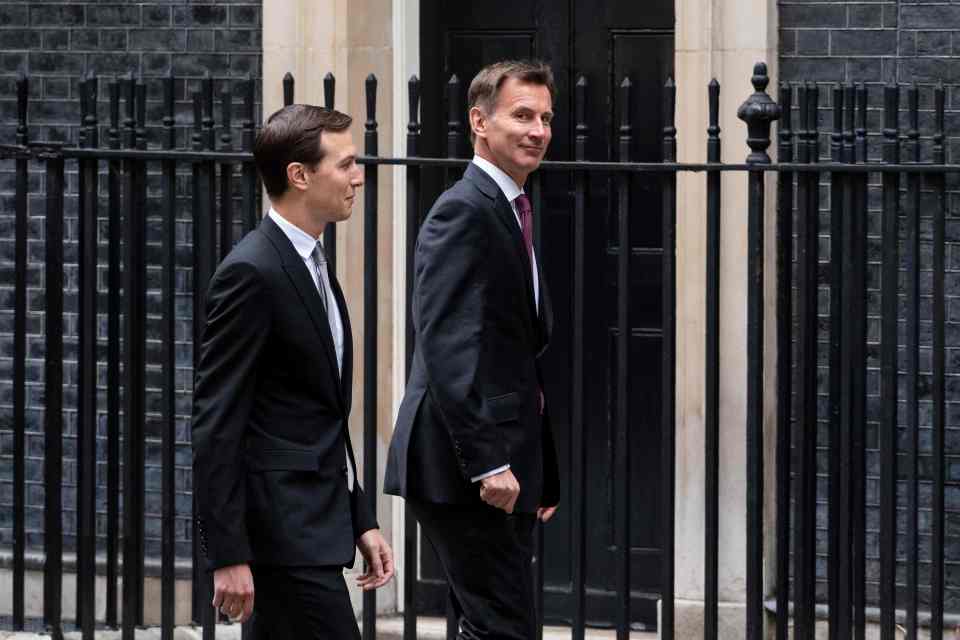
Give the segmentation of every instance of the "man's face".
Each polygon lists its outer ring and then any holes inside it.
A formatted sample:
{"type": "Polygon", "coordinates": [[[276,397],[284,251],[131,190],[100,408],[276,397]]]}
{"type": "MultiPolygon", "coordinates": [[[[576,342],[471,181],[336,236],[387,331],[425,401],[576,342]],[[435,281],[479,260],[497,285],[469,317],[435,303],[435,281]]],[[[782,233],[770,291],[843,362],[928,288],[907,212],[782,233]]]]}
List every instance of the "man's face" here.
{"type": "Polygon", "coordinates": [[[511,76],[501,86],[493,114],[485,114],[475,106],[471,114],[472,125],[481,145],[485,144],[491,156],[491,160],[522,186],[528,175],[539,167],[552,137],[551,122],[553,116],[551,94],[546,86],[523,82],[511,76]]]}
{"type": "Polygon", "coordinates": [[[351,214],[356,192],[364,184],[364,171],[356,162],[356,150],[348,130],[339,132],[324,132],[321,137],[321,143],[325,156],[315,167],[306,170],[308,183],[307,192],[307,203],[310,213],[327,221],[336,222],[348,219],[351,214]]]}

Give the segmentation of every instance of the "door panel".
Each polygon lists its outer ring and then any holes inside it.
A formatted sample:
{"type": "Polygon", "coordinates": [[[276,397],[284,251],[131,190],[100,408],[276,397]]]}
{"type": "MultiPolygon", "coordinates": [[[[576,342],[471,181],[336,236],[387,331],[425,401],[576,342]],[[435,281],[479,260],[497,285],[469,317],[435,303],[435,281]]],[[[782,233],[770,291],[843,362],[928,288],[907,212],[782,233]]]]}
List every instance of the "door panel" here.
{"type": "MultiPolygon", "coordinates": [[[[445,87],[452,73],[460,79],[460,104],[465,106],[469,82],[481,67],[498,59],[540,57],[552,65],[558,90],[549,160],[572,160],[575,120],[573,86],[580,72],[588,78],[589,161],[618,159],[620,102],[617,88],[626,75],[633,84],[631,160],[660,161],[661,154],[663,86],[673,66],[673,1],[662,0],[627,3],[610,0],[568,0],[548,3],[531,0],[494,0],[482,3],[455,3],[421,0],[422,155],[446,155],[448,114],[445,87]]],[[[659,519],[660,457],[661,284],[661,207],[659,179],[655,174],[631,176],[630,287],[630,428],[631,466],[629,479],[613,475],[614,398],[616,363],[616,263],[621,244],[617,236],[616,183],[608,176],[590,174],[587,216],[585,282],[585,425],[588,443],[587,619],[590,626],[609,627],[615,618],[615,507],[612,490],[617,482],[631,483],[632,618],[637,628],[655,629],[661,542],[659,519]]],[[[549,623],[571,621],[571,423],[570,419],[573,213],[573,181],[566,172],[540,173],[542,246],[538,254],[553,297],[556,333],[545,357],[546,384],[561,466],[562,505],[544,531],[545,617],[549,623]]],[[[426,543],[421,555],[418,610],[438,615],[444,611],[446,588],[436,559],[426,543]]],[[[423,212],[439,194],[448,177],[439,171],[423,173],[423,212]]],[[[465,108],[457,156],[471,156],[465,108]]]]}

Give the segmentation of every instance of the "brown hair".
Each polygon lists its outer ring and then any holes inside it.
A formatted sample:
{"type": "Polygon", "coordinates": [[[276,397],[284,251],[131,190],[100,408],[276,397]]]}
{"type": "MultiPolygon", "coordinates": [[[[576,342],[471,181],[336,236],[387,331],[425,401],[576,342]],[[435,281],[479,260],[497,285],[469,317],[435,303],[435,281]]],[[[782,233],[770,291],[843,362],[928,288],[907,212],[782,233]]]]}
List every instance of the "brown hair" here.
{"type": "Polygon", "coordinates": [[[290,163],[297,162],[313,167],[322,160],[324,155],[321,139],[323,131],[337,132],[346,130],[352,123],[351,116],[334,110],[311,105],[297,104],[284,107],[270,116],[257,136],[253,152],[256,165],[267,193],[271,196],[280,196],[288,190],[287,167],[290,163]]]}
{"type": "MultiPolygon", "coordinates": [[[[506,60],[491,64],[480,70],[471,82],[468,92],[468,115],[474,106],[479,108],[486,114],[491,114],[495,109],[500,88],[508,78],[513,77],[522,82],[545,86],[550,92],[551,100],[555,99],[556,89],[552,72],[550,66],[539,60],[506,60]]],[[[474,142],[474,135],[471,128],[470,137],[474,142]]]]}

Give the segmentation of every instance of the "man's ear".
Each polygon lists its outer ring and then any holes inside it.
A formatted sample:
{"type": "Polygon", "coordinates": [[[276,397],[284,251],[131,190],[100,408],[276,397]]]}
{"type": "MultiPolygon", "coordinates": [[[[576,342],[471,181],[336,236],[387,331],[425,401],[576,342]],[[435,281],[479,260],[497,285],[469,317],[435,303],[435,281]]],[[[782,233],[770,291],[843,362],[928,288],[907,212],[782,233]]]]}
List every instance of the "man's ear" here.
{"type": "Polygon", "coordinates": [[[293,162],[288,164],[286,168],[288,185],[292,188],[303,190],[307,189],[306,166],[298,162],[293,162]]]}
{"type": "Polygon", "coordinates": [[[469,116],[471,129],[476,137],[483,137],[485,134],[485,129],[487,121],[487,117],[478,106],[475,106],[470,109],[469,116]]]}

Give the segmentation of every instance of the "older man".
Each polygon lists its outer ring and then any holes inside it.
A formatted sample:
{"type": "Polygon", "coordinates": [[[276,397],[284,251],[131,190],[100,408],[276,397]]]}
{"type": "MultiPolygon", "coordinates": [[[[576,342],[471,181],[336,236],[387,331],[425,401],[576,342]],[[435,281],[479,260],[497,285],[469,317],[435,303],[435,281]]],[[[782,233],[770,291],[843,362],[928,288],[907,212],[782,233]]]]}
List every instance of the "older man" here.
{"type": "Polygon", "coordinates": [[[535,611],[531,576],[532,536],[536,519],[549,520],[560,498],[556,454],[545,405],[539,358],[549,342],[552,320],[549,298],[533,246],[533,211],[524,187],[530,173],[537,169],[550,143],[554,87],[551,69],[541,62],[507,61],[487,66],[473,79],[468,94],[469,117],[475,154],[462,179],[438,198],[421,227],[416,249],[413,306],[416,349],[412,369],[390,448],[385,486],[387,492],[405,496],[437,554],[449,581],[462,639],[529,639],[535,637],[535,611]]]}

